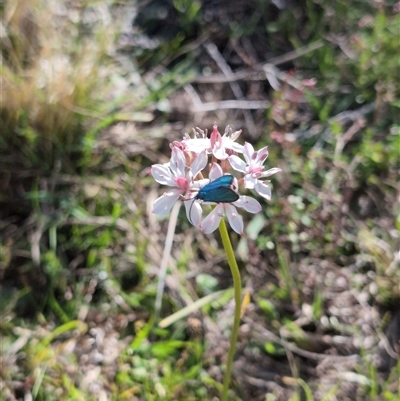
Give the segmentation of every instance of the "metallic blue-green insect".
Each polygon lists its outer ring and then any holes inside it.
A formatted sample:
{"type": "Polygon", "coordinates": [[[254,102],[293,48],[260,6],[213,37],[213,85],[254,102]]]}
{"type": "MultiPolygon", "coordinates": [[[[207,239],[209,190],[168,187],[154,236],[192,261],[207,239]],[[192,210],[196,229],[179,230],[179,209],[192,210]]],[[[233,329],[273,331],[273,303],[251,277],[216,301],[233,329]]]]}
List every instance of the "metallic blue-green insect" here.
{"type": "Polygon", "coordinates": [[[231,203],[236,201],[239,199],[239,195],[233,188],[232,190],[232,185],[234,178],[232,175],[228,174],[222,176],[211,182],[202,187],[194,198],[189,211],[189,216],[191,216],[191,212],[194,201],[199,200],[206,202],[223,203],[231,203]]]}
{"type": "Polygon", "coordinates": [[[201,200],[205,202],[226,203],[231,203],[237,201],[239,197],[238,193],[233,190],[231,186],[234,179],[233,175],[224,175],[202,187],[194,198],[196,200],[201,200]]]}

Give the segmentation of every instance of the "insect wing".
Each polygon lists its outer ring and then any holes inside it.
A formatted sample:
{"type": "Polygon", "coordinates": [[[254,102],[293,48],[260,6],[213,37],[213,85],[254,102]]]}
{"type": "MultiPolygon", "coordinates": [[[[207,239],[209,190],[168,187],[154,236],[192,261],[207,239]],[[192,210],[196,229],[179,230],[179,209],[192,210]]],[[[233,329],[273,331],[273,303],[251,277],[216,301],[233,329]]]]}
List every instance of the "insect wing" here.
{"type": "Polygon", "coordinates": [[[222,187],[227,187],[228,189],[231,185],[233,181],[234,177],[231,175],[224,175],[204,186],[201,190],[202,191],[208,191],[222,187]]]}
{"type": "Polygon", "coordinates": [[[214,188],[211,192],[207,192],[202,199],[206,202],[227,203],[231,203],[237,201],[239,198],[239,196],[235,191],[228,187],[219,187],[215,189],[214,188]]]}
{"type": "Polygon", "coordinates": [[[239,199],[239,195],[235,191],[231,189],[231,185],[233,181],[234,177],[231,175],[225,175],[220,177],[203,187],[199,192],[196,199],[200,199],[206,202],[214,202],[219,203],[223,202],[230,203],[235,201],[239,199]]]}

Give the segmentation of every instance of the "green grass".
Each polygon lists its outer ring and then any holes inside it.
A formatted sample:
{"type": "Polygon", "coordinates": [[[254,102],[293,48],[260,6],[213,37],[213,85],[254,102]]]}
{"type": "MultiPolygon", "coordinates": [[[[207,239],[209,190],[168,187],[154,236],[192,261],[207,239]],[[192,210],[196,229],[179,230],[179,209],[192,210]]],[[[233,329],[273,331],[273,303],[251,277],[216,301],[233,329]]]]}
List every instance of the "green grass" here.
{"type": "Polygon", "coordinates": [[[399,398],[399,362],[383,372],[373,362],[380,342],[398,308],[400,273],[396,256],[400,226],[397,192],[400,140],[398,39],[400,18],[393,5],[355,2],[340,3],[305,1],[280,11],[261,0],[246,3],[244,11],[234,2],[235,12],[198,2],[174,1],[162,7],[156,2],[140,7],[134,33],[130,32],[130,4],[107,1],[70,3],[64,8],[52,0],[7,1],[0,4],[3,23],[0,161],[0,233],[0,313],[1,357],[0,392],[2,399],[65,400],[212,400],[220,391],[232,321],[231,282],[218,235],[202,236],[180,212],[176,225],[160,319],[182,310],[168,327],[158,327],[154,306],[169,217],[159,219],[148,213],[161,190],[148,173],[150,165],[169,161],[169,144],[196,126],[209,129],[216,120],[222,132],[226,124],[244,131],[243,138],[258,148],[269,145],[268,165],[284,171],[272,178],[273,198],[257,216],[246,216],[245,236],[232,236],[244,285],[251,292],[240,337],[230,399],[343,400],[348,390],[355,400],[395,400],[399,398]],[[234,99],[229,84],[199,84],[197,77],[221,72],[202,45],[205,40],[214,41],[233,71],[249,69],[251,56],[263,62],[322,40],[323,46],[277,66],[286,76],[273,91],[267,80],[239,80],[245,98],[271,101],[267,110],[251,111],[257,137],[250,137],[243,112],[220,110],[201,115],[190,112],[193,100],[182,88],[190,83],[203,103],[234,99]],[[331,360],[323,355],[360,355],[355,359],[331,360]],[[286,341],[277,343],[267,331],[286,341]],[[312,354],[298,358],[298,349],[312,354]],[[124,47],[125,34],[133,41],[124,47]]]}

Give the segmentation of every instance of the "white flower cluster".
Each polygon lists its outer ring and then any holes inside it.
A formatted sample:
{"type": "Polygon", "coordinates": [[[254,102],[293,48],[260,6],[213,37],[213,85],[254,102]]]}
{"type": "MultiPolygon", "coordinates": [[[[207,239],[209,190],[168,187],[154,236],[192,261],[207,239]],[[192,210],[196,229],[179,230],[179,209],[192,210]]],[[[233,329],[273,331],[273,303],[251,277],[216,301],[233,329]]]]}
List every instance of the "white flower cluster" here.
{"type": "Polygon", "coordinates": [[[237,212],[236,207],[242,208],[251,213],[257,213],[262,210],[260,204],[256,199],[238,193],[239,184],[243,183],[245,189],[252,189],[267,200],[271,200],[271,191],[268,185],[269,181],[263,179],[282,170],[277,168],[265,170],[263,165],[268,156],[268,148],[264,147],[256,152],[250,143],[246,142],[244,146],[235,142],[240,135],[241,131],[232,132],[228,125],[223,136],[219,132],[215,123],[210,138],[201,130],[197,128],[193,139],[187,133],[181,142],[171,143],[172,153],[169,163],[152,165],[151,172],[154,178],[158,183],[172,187],[169,191],[165,193],[154,202],[152,213],[161,215],[169,213],[175,202],[180,199],[193,201],[185,203],[187,217],[192,224],[202,229],[203,233],[211,233],[218,228],[221,218],[226,215],[231,226],[237,233],[243,234],[243,218],[237,212]],[[203,221],[201,205],[203,201],[209,203],[218,203],[203,221]],[[219,178],[227,174],[230,169],[242,173],[243,177],[239,179],[233,178],[224,181],[219,178]],[[208,166],[209,158],[211,158],[211,166],[207,179],[203,178],[203,170],[208,166]],[[237,193],[237,196],[223,196],[233,192],[237,193]],[[210,185],[215,180],[222,185],[210,185]],[[238,154],[243,154],[244,160],[240,158],[238,154]]]}

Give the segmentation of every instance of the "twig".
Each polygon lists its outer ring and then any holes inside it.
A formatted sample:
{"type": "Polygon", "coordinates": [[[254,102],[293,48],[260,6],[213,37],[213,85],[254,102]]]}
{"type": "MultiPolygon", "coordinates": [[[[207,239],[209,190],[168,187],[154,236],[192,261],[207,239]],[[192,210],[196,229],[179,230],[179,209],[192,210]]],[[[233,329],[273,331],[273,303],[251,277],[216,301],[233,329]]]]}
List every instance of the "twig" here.
{"type": "MultiPolygon", "coordinates": [[[[187,84],[183,87],[186,92],[190,97],[194,105],[194,110],[198,110],[201,109],[202,105],[203,105],[201,99],[191,84],[187,84]]],[[[196,125],[198,125],[202,119],[203,115],[203,112],[199,111],[201,112],[195,112],[195,121],[196,125]]]]}
{"type": "Polygon", "coordinates": [[[276,66],[300,57],[321,47],[324,46],[324,41],[318,39],[318,41],[280,56],[271,59],[266,63],[256,64],[253,68],[231,73],[229,76],[222,74],[215,74],[208,76],[202,76],[196,77],[190,82],[201,83],[214,83],[229,82],[241,80],[262,80],[266,79],[265,69],[269,66],[276,66]]]}
{"type": "Polygon", "coordinates": [[[365,124],[359,119],[357,120],[356,120],[348,130],[343,135],[339,136],[336,144],[334,154],[333,161],[334,163],[338,162],[339,158],[340,157],[345,146],[354,136],[365,124]]]}
{"type": "Polygon", "coordinates": [[[263,71],[255,71],[252,69],[247,69],[245,70],[234,73],[229,77],[227,77],[222,74],[215,74],[207,76],[197,76],[190,81],[193,83],[226,83],[234,81],[245,80],[249,80],[258,81],[267,79],[263,71]]]}
{"type": "Polygon", "coordinates": [[[373,111],[375,107],[375,103],[373,102],[363,106],[358,109],[350,111],[344,111],[329,119],[328,122],[332,123],[333,122],[339,122],[343,124],[345,123],[352,122],[367,114],[368,114],[373,111]]]}
{"type": "Polygon", "coordinates": [[[177,220],[181,204],[181,202],[176,202],[173,208],[170,216],[165,244],[159,272],[158,277],[157,293],[155,303],[155,321],[157,321],[159,316],[162,304],[162,299],[164,291],[166,274],[171,252],[173,241],[177,220]]]}
{"type": "Polygon", "coordinates": [[[309,359],[318,360],[323,360],[327,358],[331,359],[346,360],[354,360],[354,362],[357,362],[359,358],[359,355],[339,356],[329,355],[316,353],[304,350],[282,339],[270,331],[266,329],[259,324],[255,322],[251,319],[247,317],[244,317],[243,320],[247,323],[252,326],[263,336],[277,343],[287,349],[299,355],[309,359]]]}
{"type": "MultiPolygon", "coordinates": [[[[380,340],[388,355],[392,358],[396,360],[400,357],[392,347],[388,339],[382,329],[372,321],[372,325],[376,331],[380,340]]],[[[359,295],[354,289],[352,293],[354,297],[360,305],[367,315],[371,314],[370,310],[373,308],[364,300],[359,295]]]]}
{"type": "Polygon", "coordinates": [[[240,43],[237,38],[235,39],[231,39],[230,42],[232,46],[235,51],[247,66],[251,67],[257,64],[258,56],[249,37],[245,37],[241,38],[240,43]]]}
{"type": "Polygon", "coordinates": [[[255,109],[264,109],[270,106],[270,102],[265,100],[266,101],[256,101],[238,100],[240,101],[232,100],[228,100],[226,101],[203,103],[197,108],[192,110],[195,112],[204,112],[225,109],[242,109],[246,110],[255,109]]]}
{"type": "MultiPolygon", "coordinates": [[[[217,47],[214,43],[207,41],[203,45],[209,54],[214,60],[223,73],[227,77],[231,77],[233,74],[231,69],[222,56],[219,51],[217,47]]],[[[244,109],[243,113],[250,136],[254,137],[256,133],[256,129],[252,115],[248,109],[244,109]]],[[[231,81],[230,85],[233,92],[235,96],[238,100],[243,100],[244,96],[242,91],[238,83],[234,81],[231,81]]]]}
{"type": "Polygon", "coordinates": [[[30,239],[31,245],[31,256],[33,264],[37,267],[39,267],[41,258],[40,243],[44,230],[45,224],[43,220],[40,220],[37,225],[35,230],[32,235],[30,239]]]}
{"type": "Polygon", "coordinates": [[[283,55],[275,57],[269,60],[268,63],[276,66],[296,59],[301,57],[306,54],[318,49],[324,46],[325,45],[324,41],[320,39],[310,44],[294,50],[283,55]]]}
{"type": "Polygon", "coordinates": [[[201,98],[199,96],[191,84],[186,84],[184,87],[184,89],[191,98],[194,105],[196,109],[199,108],[201,108],[202,104],[201,98]]]}
{"type": "MultiPolygon", "coordinates": [[[[329,119],[328,122],[329,123],[337,122],[343,125],[357,120],[361,117],[373,111],[375,107],[375,103],[371,103],[352,111],[344,111],[329,119]]],[[[307,139],[315,135],[320,134],[322,130],[326,125],[326,123],[322,124],[318,124],[314,125],[311,129],[305,130],[297,130],[284,136],[288,139],[286,140],[294,141],[300,138],[303,139],[307,139]]],[[[330,130],[325,130],[325,137],[331,134],[330,130]]]]}

